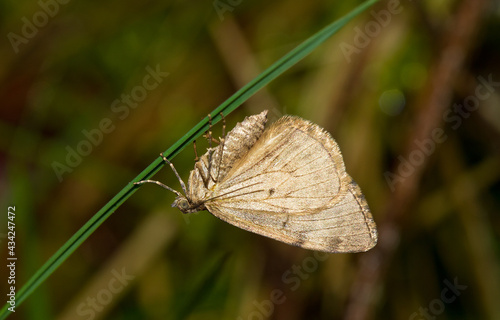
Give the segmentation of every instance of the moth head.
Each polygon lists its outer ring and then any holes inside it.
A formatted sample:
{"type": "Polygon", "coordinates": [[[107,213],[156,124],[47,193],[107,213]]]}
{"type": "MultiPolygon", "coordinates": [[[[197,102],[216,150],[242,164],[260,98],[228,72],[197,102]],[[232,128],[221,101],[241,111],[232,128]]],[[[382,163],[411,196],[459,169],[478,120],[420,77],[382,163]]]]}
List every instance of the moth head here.
{"type": "Polygon", "coordinates": [[[204,209],[203,205],[195,204],[193,203],[183,195],[181,195],[177,197],[176,198],[172,204],[172,207],[177,207],[181,212],[186,213],[193,213],[198,211],[205,210],[204,209]]]}

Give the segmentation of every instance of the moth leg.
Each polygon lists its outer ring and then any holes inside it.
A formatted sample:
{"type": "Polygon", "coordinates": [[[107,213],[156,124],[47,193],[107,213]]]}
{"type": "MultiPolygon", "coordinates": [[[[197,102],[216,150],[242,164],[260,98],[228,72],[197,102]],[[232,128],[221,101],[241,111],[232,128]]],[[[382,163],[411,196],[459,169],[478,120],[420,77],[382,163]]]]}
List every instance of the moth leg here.
{"type": "Polygon", "coordinates": [[[200,175],[201,176],[205,186],[207,187],[208,183],[208,179],[209,178],[205,177],[204,172],[203,172],[201,163],[199,162],[200,160],[197,153],[196,140],[193,141],[193,142],[195,157],[194,162],[195,160],[195,168],[199,171],[200,175]]]}
{"type": "Polygon", "coordinates": [[[210,114],[208,114],[209,121],[208,119],[208,121],[209,127],[204,136],[208,140],[209,148],[212,148],[212,141],[216,140],[212,138],[212,118],[210,114]]]}
{"type": "Polygon", "coordinates": [[[225,139],[226,135],[225,131],[226,129],[226,123],[225,118],[222,112],[220,114],[223,124],[222,125],[222,139],[225,139]]]}
{"type": "Polygon", "coordinates": [[[223,157],[225,140],[226,136],[225,129],[226,131],[226,123],[225,118],[222,112],[220,114],[223,124],[222,125],[222,136],[220,139],[220,153],[218,169],[216,180],[217,182],[219,179],[220,169],[222,165],[222,161],[223,157]]]}
{"type": "Polygon", "coordinates": [[[205,177],[201,162],[200,163],[200,158],[198,157],[196,145],[196,140],[194,140],[193,143],[194,147],[195,159],[195,170],[196,168],[199,172],[203,182],[206,188],[208,185],[208,177],[205,177]]]}
{"type": "Polygon", "coordinates": [[[206,138],[209,143],[209,147],[212,148],[212,142],[219,144],[220,144],[220,141],[219,141],[213,137],[212,132],[212,118],[210,114],[208,114],[209,122],[209,128],[202,137],[206,138]]]}
{"type": "Polygon", "coordinates": [[[194,146],[195,158],[195,169],[198,170],[199,173],[206,188],[208,185],[208,177],[205,177],[205,176],[202,164],[199,157],[198,157],[196,145],[196,140],[193,141],[194,146]]]}
{"type": "Polygon", "coordinates": [[[199,161],[199,158],[197,152],[196,144],[196,140],[193,141],[193,142],[195,157],[194,161],[197,162],[199,161]]]}
{"type": "MultiPolygon", "coordinates": [[[[206,179],[203,179],[204,181],[205,188],[208,188],[208,183],[211,176],[211,171],[213,154],[214,150],[212,147],[212,139],[213,141],[212,132],[212,118],[210,114],[208,114],[209,122],[208,120],[209,128],[207,134],[208,144],[209,142],[209,147],[208,154],[209,152],[208,161],[208,168],[207,175],[206,179]]],[[[199,167],[198,171],[199,169],[201,174],[202,172],[199,167]]],[[[203,178],[203,173],[202,176],[203,178]]]]}
{"type": "Polygon", "coordinates": [[[206,141],[210,141],[215,143],[220,144],[220,143],[221,142],[216,139],[212,137],[209,137],[208,133],[206,133],[202,136],[208,140],[206,141]]]}
{"type": "Polygon", "coordinates": [[[208,188],[209,176],[205,176],[204,173],[203,166],[202,168],[202,163],[200,161],[195,163],[195,169],[197,169],[200,174],[201,177],[205,187],[208,188]]]}
{"type": "Polygon", "coordinates": [[[195,161],[195,170],[196,168],[199,172],[205,187],[208,188],[208,177],[205,177],[201,162],[200,163],[200,159],[197,154],[196,142],[194,139],[193,143],[194,143],[195,161]]]}
{"type": "MultiPolygon", "coordinates": [[[[138,182],[134,182],[134,185],[141,185],[145,183],[153,183],[158,185],[168,190],[173,192],[178,196],[182,196],[182,194],[176,190],[173,189],[158,181],[154,180],[142,180],[138,182]]],[[[176,170],[174,166],[163,154],[164,153],[160,153],[160,155],[165,162],[168,163],[174,172],[180,183],[183,191],[187,196],[187,192],[185,184],[176,170]]]]}

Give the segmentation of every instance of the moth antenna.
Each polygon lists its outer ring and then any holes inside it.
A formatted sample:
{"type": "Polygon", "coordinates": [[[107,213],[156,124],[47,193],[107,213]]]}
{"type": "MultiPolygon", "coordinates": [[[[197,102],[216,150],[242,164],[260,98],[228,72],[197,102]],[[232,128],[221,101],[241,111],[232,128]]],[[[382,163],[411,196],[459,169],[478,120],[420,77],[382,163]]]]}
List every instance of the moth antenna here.
{"type": "Polygon", "coordinates": [[[152,180],[141,180],[143,181],[135,182],[134,181],[134,185],[141,185],[145,183],[153,183],[158,185],[168,190],[173,192],[174,193],[178,196],[182,196],[182,194],[178,191],[173,189],[158,181],[152,180]]]}
{"type": "MultiPolygon", "coordinates": [[[[141,185],[145,183],[153,183],[158,185],[174,193],[178,196],[184,196],[180,192],[158,181],[154,180],[141,180],[143,181],[134,182],[134,185],[141,185]]],[[[180,183],[185,195],[187,196],[187,190],[185,184],[179,175],[174,166],[163,154],[164,153],[160,153],[160,155],[165,162],[168,163],[174,172],[180,183]]]]}
{"type": "MultiPolygon", "coordinates": [[[[187,196],[187,190],[185,184],[172,163],[162,154],[164,153],[160,153],[160,155],[165,162],[170,165],[174,173],[178,179],[182,189],[185,195],[187,196]]],[[[169,189],[171,189],[170,187],[169,189]]],[[[179,193],[178,195],[180,195],[179,193]]]]}

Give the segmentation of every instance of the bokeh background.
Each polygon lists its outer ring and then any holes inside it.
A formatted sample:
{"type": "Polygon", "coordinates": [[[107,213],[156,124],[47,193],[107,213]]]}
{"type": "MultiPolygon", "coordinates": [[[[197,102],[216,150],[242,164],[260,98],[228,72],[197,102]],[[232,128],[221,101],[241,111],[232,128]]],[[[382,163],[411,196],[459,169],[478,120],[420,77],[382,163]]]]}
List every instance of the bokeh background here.
{"type": "MultiPolygon", "coordinates": [[[[127,200],[70,258],[17,309],[10,319],[432,319],[500,319],[500,222],[500,2],[483,0],[380,1],[226,118],[228,129],[246,116],[269,108],[271,122],[285,114],[295,114],[319,124],[331,132],[341,147],[349,174],[360,184],[380,230],[379,244],[368,253],[324,255],[290,246],[235,228],[204,212],[187,216],[170,207],[175,195],[156,186],[146,184],[127,200]]],[[[7,206],[16,206],[16,245],[18,289],[68,239],[110,199],[158,156],[230,95],[310,35],[354,8],[360,1],[230,1],[41,1],[1,1],[0,6],[0,84],[1,255],[0,282],[1,296],[6,298],[7,206]]],[[[194,150],[186,147],[173,161],[184,180],[193,166],[194,150]]],[[[167,166],[154,177],[175,188],[181,187],[167,166]]],[[[208,146],[204,140],[198,140],[199,154],[208,146]]],[[[220,125],[214,126],[215,136],[220,135],[220,125]]]]}

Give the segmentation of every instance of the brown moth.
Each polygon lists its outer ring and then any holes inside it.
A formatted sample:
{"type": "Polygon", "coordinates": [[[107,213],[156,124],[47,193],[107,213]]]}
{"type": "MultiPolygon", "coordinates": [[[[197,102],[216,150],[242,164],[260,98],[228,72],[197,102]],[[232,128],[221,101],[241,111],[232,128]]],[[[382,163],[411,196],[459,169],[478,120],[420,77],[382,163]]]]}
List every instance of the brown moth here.
{"type": "Polygon", "coordinates": [[[267,111],[246,118],[222,138],[218,146],[209,149],[196,163],[189,177],[187,188],[171,163],[163,157],[170,165],[181,183],[184,195],[157,181],[145,180],[137,183],[153,182],[176,193],[177,197],[172,205],[179,208],[184,214],[207,210],[215,216],[240,228],[293,245],[308,249],[329,252],[360,252],[370,250],[377,242],[377,229],[366,201],[359,187],[346,172],[340,149],[330,134],[316,124],[295,116],[284,116],[266,129],[267,111]]]}

